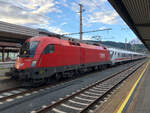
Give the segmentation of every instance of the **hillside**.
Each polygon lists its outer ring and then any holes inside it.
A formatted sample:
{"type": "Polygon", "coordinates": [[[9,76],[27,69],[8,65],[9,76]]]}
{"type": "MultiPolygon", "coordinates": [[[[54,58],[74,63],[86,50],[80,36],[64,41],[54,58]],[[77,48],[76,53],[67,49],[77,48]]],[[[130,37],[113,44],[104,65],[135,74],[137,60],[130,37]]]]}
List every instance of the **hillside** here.
{"type": "Polygon", "coordinates": [[[101,44],[105,44],[104,45],[113,47],[122,49],[126,49],[127,48],[127,50],[134,51],[142,52],[147,50],[146,49],[144,45],[142,44],[132,44],[132,45],[128,43],[115,42],[109,41],[102,41],[101,44]],[[128,47],[126,47],[126,46],[127,46],[128,47]]]}
{"type": "Polygon", "coordinates": [[[122,49],[126,49],[130,51],[142,52],[147,51],[147,50],[143,44],[137,44],[123,43],[119,42],[107,41],[100,41],[102,42],[98,41],[88,40],[83,40],[86,42],[99,43],[109,47],[113,47],[122,49]]]}

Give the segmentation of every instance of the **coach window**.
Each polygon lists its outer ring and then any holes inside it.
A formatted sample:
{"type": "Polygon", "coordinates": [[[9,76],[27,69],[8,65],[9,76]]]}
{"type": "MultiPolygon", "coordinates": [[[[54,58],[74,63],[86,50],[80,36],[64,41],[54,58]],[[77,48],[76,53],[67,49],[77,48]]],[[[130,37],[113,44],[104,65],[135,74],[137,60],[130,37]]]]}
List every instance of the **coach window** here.
{"type": "Polygon", "coordinates": [[[120,56],[123,57],[123,54],[121,53],[120,52],[120,56]]]}
{"type": "Polygon", "coordinates": [[[47,45],[44,50],[43,53],[44,54],[53,53],[54,51],[54,45],[52,44],[48,45],[47,45]]]}
{"type": "Polygon", "coordinates": [[[126,57],[126,54],[124,52],[124,57],[126,57]]]}

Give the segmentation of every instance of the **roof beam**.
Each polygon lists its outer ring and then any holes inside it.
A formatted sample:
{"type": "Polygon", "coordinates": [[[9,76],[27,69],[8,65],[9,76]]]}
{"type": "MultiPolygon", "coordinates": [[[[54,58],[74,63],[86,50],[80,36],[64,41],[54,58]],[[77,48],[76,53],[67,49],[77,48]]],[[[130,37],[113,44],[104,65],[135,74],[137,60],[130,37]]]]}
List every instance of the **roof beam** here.
{"type": "Polygon", "coordinates": [[[146,23],[148,24],[135,24],[135,26],[140,27],[150,27],[150,23],[146,23]]]}
{"type": "Polygon", "coordinates": [[[145,41],[150,41],[150,39],[142,39],[145,41]]]}
{"type": "Polygon", "coordinates": [[[25,41],[25,39],[21,39],[13,38],[4,37],[0,37],[0,41],[7,42],[22,43],[25,41]]]}
{"type": "Polygon", "coordinates": [[[121,1],[123,0],[108,0],[110,3],[119,14],[122,18],[132,30],[143,43],[147,48],[149,48],[150,51],[150,48],[148,46],[142,38],[142,37],[139,31],[138,30],[136,25],[132,19],[130,15],[123,2],[121,1]]]}

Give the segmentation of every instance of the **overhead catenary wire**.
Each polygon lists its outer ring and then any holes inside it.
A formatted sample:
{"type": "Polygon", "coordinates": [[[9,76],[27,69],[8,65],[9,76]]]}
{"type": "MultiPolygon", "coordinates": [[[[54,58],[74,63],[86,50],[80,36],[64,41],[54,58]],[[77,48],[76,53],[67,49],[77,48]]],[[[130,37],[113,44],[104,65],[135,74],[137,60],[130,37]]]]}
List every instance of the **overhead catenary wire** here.
{"type": "MultiPolygon", "coordinates": [[[[77,32],[77,33],[67,33],[67,34],[62,34],[62,35],[80,35],[80,39],[81,39],[81,35],[85,33],[98,32],[98,31],[104,31],[107,30],[108,32],[109,30],[113,30],[109,28],[108,29],[103,29],[104,30],[98,29],[99,30],[85,31],[83,32],[81,31],[81,28],[80,28],[80,32],[77,32]]],[[[93,2],[92,3],[94,3],[94,4],[96,7],[99,8],[99,7],[96,5],[96,3],[92,0],[93,2]]],[[[75,1],[76,4],[78,4],[80,7],[81,3],[80,2],[78,3],[75,1]]],[[[91,2],[91,1],[90,1],[91,2]]],[[[101,9],[101,8],[100,8],[101,9]]],[[[81,12],[80,13],[81,13],[81,12]]]]}
{"type": "MultiPolygon", "coordinates": [[[[88,33],[95,32],[104,31],[113,30],[110,28],[106,28],[108,29],[102,29],[101,31],[101,29],[89,31],[85,31],[81,33],[88,33]]],[[[62,34],[63,35],[73,35],[80,34],[80,32],[76,32],[78,33],[74,33],[62,34]]]]}

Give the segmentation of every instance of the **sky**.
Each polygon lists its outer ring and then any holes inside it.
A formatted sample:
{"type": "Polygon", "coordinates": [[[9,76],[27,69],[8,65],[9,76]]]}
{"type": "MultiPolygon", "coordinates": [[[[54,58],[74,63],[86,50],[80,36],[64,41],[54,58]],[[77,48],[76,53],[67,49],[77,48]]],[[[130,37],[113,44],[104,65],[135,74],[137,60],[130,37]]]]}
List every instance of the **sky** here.
{"type": "MultiPolygon", "coordinates": [[[[0,0],[0,21],[2,21],[14,24],[21,25],[37,29],[38,28],[46,29],[51,32],[60,33],[58,34],[78,33],[80,30],[80,18],[79,9],[80,11],[79,3],[83,5],[83,31],[99,30],[100,29],[105,31],[94,32],[92,33],[83,34],[83,39],[87,40],[92,39],[93,36],[99,36],[101,41],[108,41],[125,42],[126,39],[128,42],[137,37],[134,34],[113,8],[107,0],[0,0]],[[110,30],[103,30],[105,29],[112,29],[110,30]]],[[[70,36],[68,37],[79,38],[79,35],[67,35],[70,36]]]]}

